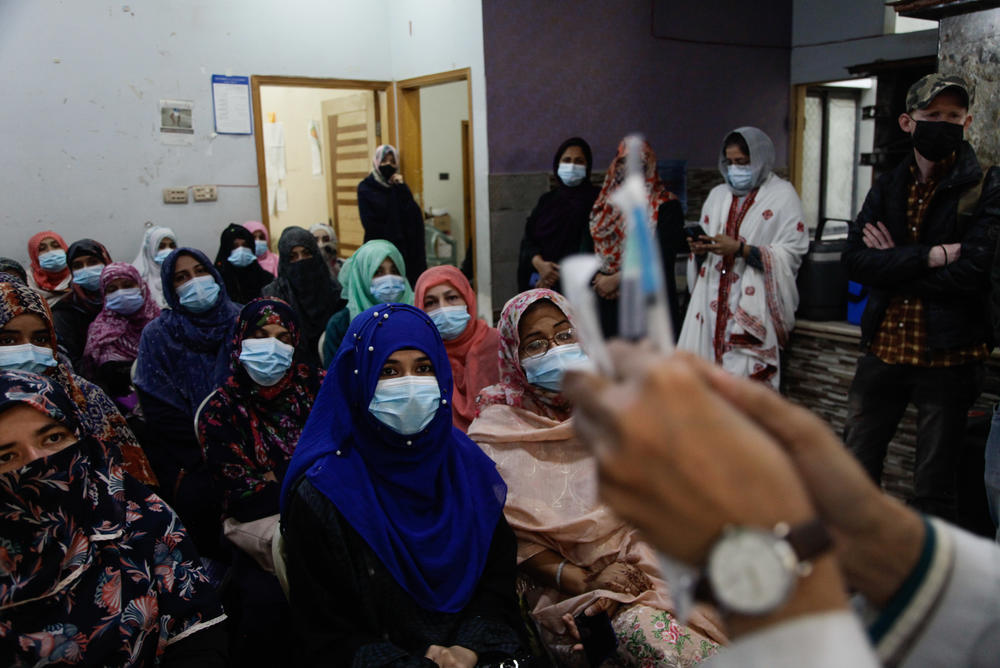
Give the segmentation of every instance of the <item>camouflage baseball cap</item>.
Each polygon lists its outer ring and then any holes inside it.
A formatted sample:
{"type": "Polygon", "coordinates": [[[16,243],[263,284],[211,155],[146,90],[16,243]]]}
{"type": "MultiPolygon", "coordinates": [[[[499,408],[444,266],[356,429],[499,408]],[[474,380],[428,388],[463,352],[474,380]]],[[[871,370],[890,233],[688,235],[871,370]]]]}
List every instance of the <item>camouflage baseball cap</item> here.
{"type": "Polygon", "coordinates": [[[907,112],[926,108],[938,94],[949,88],[956,88],[964,98],[966,109],[969,105],[971,98],[967,84],[961,77],[954,75],[944,75],[937,72],[923,77],[909,88],[906,99],[906,108],[907,112]]]}

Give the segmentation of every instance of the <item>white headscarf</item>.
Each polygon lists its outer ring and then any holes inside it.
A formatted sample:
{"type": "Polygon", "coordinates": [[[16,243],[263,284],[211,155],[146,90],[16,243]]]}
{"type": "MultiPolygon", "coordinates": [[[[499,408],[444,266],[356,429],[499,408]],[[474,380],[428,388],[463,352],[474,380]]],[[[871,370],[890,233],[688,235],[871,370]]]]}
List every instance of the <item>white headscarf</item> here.
{"type": "Polygon", "coordinates": [[[148,287],[152,297],[161,308],[166,305],[162,288],[160,266],[155,260],[159,245],[164,238],[169,238],[177,242],[177,237],[171,228],[155,226],[146,230],[139,253],[133,263],[148,287]]]}
{"type": "Polygon", "coordinates": [[[399,167],[399,155],[397,149],[391,145],[385,144],[377,147],[374,154],[373,161],[373,168],[372,172],[377,182],[386,187],[390,186],[389,182],[381,174],[379,168],[386,153],[391,153],[395,156],[397,171],[399,167]]]}
{"type": "Polygon", "coordinates": [[[775,151],[773,143],[767,134],[755,127],[746,126],[738,128],[727,134],[724,140],[719,159],[719,169],[727,185],[734,194],[741,197],[751,190],[760,186],[772,172],[775,161],[775,151]],[[740,191],[734,188],[729,182],[725,151],[725,140],[731,134],[738,134],[743,137],[749,150],[750,166],[753,173],[753,181],[749,189],[740,191]]]}

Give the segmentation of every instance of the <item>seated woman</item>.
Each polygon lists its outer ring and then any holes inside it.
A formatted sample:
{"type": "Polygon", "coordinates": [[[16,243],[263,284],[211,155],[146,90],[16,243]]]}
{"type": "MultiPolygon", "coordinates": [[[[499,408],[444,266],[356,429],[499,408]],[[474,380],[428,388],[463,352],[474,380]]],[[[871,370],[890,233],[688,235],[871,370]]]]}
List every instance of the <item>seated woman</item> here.
{"type": "Polygon", "coordinates": [[[54,322],[60,350],[66,354],[75,370],[93,382],[97,379],[81,364],[87,339],[88,328],[103,308],[103,299],[100,287],[101,274],[105,266],[111,263],[110,255],[103,245],[91,239],[82,239],[71,244],[67,253],[67,258],[72,276],[69,294],[52,307],[54,322]]]}
{"type": "Polygon", "coordinates": [[[141,335],[147,324],[160,315],[160,309],[152,299],[147,286],[142,280],[137,269],[128,263],[111,263],[104,268],[100,277],[100,290],[104,297],[104,307],[89,327],[81,368],[88,370],[99,386],[114,399],[120,410],[127,416],[136,409],[137,398],[131,379],[131,368],[137,357],[141,335]]]}
{"type": "Polygon", "coordinates": [[[23,283],[28,284],[28,278],[27,273],[22,264],[16,260],[8,257],[0,257],[0,273],[4,273],[15,277],[23,283]]]}
{"type": "Polygon", "coordinates": [[[221,233],[219,249],[216,256],[215,265],[222,277],[230,299],[241,305],[259,297],[263,288],[274,280],[274,275],[262,268],[256,257],[254,235],[242,225],[230,224],[221,233]]]}
{"type": "Polygon", "coordinates": [[[406,264],[398,249],[392,244],[383,240],[374,240],[364,243],[344,264],[341,277],[346,304],[331,317],[327,324],[322,354],[324,366],[328,366],[332,361],[351,322],[359,313],[375,305],[387,303],[398,303],[413,304],[413,294],[410,283],[406,278],[406,264]]]}
{"type": "Polygon", "coordinates": [[[97,386],[77,375],[64,363],[57,359],[57,338],[53,325],[51,310],[39,293],[20,282],[9,282],[0,277],[0,370],[22,370],[44,375],[54,381],[77,404],[82,427],[86,433],[119,450],[127,472],[145,485],[157,486],[158,482],[148,459],[125,419],[108,396],[97,386]]]}
{"type": "Polygon", "coordinates": [[[67,245],[61,236],[49,229],[33,235],[29,240],[27,248],[31,266],[31,281],[29,285],[38,291],[51,307],[69,293],[71,276],[67,260],[67,245]]]}
{"type": "Polygon", "coordinates": [[[277,278],[262,290],[262,296],[278,298],[288,303],[296,313],[301,324],[301,340],[299,347],[302,361],[315,366],[320,366],[319,342],[329,319],[344,303],[341,298],[341,285],[331,276],[312,234],[300,227],[291,226],[283,230],[278,243],[280,257],[277,278]]]}
{"type": "Polygon", "coordinates": [[[279,259],[278,255],[271,251],[269,246],[270,238],[267,227],[258,221],[246,221],[241,225],[252,233],[254,241],[254,252],[258,262],[262,268],[273,276],[277,275],[279,259]]]}
{"type": "Polygon", "coordinates": [[[203,460],[202,451],[194,429],[194,419],[199,405],[217,386],[216,379],[229,362],[228,338],[239,311],[228,297],[218,272],[202,252],[196,249],[182,248],[173,252],[162,264],[161,276],[168,308],[147,325],[141,336],[134,377],[147,425],[146,447],[161,483],[161,492],[182,518],[203,556],[216,556],[219,550],[220,516],[219,498],[203,460]]]}
{"type": "Polygon", "coordinates": [[[476,318],[477,312],[476,296],[467,278],[454,266],[444,265],[428,269],[419,277],[415,290],[415,304],[429,315],[441,334],[448,356],[454,380],[454,390],[452,401],[454,424],[464,432],[475,416],[475,398],[482,389],[499,381],[498,358],[499,341],[497,331],[481,319],[476,318]]]}
{"type": "Polygon", "coordinates": [[[557,150],[553,159],[553,171],[558,186],[541,196],[527,220],[520,247],[517,275],[519,290],[524,291],[534,287],[549,288],[560,291],[559,264],[566,256],[581,252],[589,235],[588,226],[591,210],[600,190],[590,182],[592,158],[590,145],[582,138],[574,137],[565,141],[557,150]]]}
{"type": "MultiPolygon", "coordinates": [[[[602,327],[606,336],[615,336],[618,331],[618,302],[624,246],[625,220],[621,211],[613,202],[613,196],[626,177],[627,147],[623,139],[609,168],[601,191],[592,208],[589,225],[589,240],[602,265],[600,271],[593,281],[593,286],[598,298],[602,327]]],[[[643,142],[641,161],[648,203],[647,210],[651,224],[655,229],[673,324],[680,322],[674,268],[677,253],[687,250],[684,232],[683,212],[679,199],[669,191],[656,172],[656,157],[648,142],[643,142]]]]}
{"type": "Polygon", "coordinates": [[[146,230],[139,253],[132,264],[139,270],[141,278],[147,285],[154,300],[161,309],[167,305],[163,295],[163,287],[161,281],[161,266],[170,253],[177,248],[177,237],[170,227],[152,227],[146,230]]]}
{"type": "Polygon", "coordinates": [[[429,318],[415,307],[397,304],[370,308],[354,319],[324,383],[295,452],[282,488],[282,517],[293,624],[300,665],[430,665],[467,667],[523,655],[515,593],[515,539],[502,514],[506,489],[492,462],[452,424],[450,367],[441,339],[429,318]]]}
{"type": "Polygon", "coordinates": [[[697,610],[685,628],[673,617],[673,607],[652,549],[638,538],[636,530],[615,517],[597,497],[597,472],[593,453],[579,442],[573,431],[570,404],[559,391],[565,370],[586,359],[576,342],[571,312],[565,299],[551,290],[537,289],[516,296],[505,305],[499,322],[501,383],[483,391],[476,402],[480,413],[469,429],[469,436],[494,460],[509,489],[505,513],[518,539],[518,561],[524,578],[525,596],[540,627],[543,640],[563,662],[578,664],[583,658],[574,652],[574,615],[607,611],[618,639],[618,660],[626,665],[690,666],[715,653],[724,636],[710,619],[697,610]]]}
{"type": "Polygon", "coordinates": [[[317,223],[310,227],[310,232],[314,235],[325,260],[329,267],[332,275],[337,278],[344,262],[338,257],[338,239],[333,227],[325,223],[317,223]]]}
{"type": "Polygon", "coordinates": [[[117,448],[94,437],[82,429],[79,408],[53,381],[32,373],[0,371],[0,434],[4,434],[0,458],[0,528],[6,557],[0,575],[0,654],[5,665],[26,666],[73,664],[96,666],[226,666],[224,617],[214,591],[200,567],[198,555],[175,514],[160,498],[124,472],[117,448]]]}
{"type": "MultiPolygon", "coordinates": [[[[300,335],[296,316],[289,306],[280,300],[264,298],[251,301],[240,313],[233,342],[229,379],[209,396],[197,418],[198,437],[216,485],[222,493],[224,523],[232,532],[251,531],[245,524],[273,516],[265,531],[272,532],[278,522],[280,485],[325,373],[309,365],[292,361],[300,335]]],[[[284,641],[290,632],[287,601],[273,573],[270,550],[235,551],[233,557],[231,602],[226,602],[231,617],[235,617],[238,631],[234,640],[234,663],[241,665],[254,662],[263,665],[281,665],[287,657],[284,641]]]]}

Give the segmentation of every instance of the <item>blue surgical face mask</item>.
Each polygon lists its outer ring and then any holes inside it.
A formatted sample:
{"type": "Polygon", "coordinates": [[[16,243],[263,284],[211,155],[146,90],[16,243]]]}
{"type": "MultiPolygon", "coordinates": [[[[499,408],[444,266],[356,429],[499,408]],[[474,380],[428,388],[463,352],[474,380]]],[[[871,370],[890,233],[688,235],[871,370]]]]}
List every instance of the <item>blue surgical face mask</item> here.
{"type": "Polygon", "coordinates": [[[219,299],[220,287],[212,275],[196,277],[181,285],[176,290],[181,306],[194,313],[202,313],[213,307],[219,299]]]}
{"type": "Polygon", "coordinates": [[[38,255],[39,266],[46,271],[51,272],[59,272],[66,268],[67,264],[67,260],[66,251],[59,249],[55,249],[38,255]]]}
{"type": "Polygon", "coordinates": [[[471,318],[466,305],[443,307],[427,313],[427,314],[435,325],[444,340],[451,340],[456,338],[464,332],[471,318]]]}
{"type": "Polygon", "coordinates": [[[404,293],[406,286],[405,280],[402,276],[396,275],[386,275],[374,278],[369,289],[374,299],[382,303],[389,303],[396,302],[404,293]]]}
{"type": "Polygon", "coordinates": [[[81,286],[85,290],[91,292],[96,292],[100,287],[100,277],[105,265],[101,264],[81,268],[72,272],[74,283],[81,286]]]}
{"type": "Polygon", "coordinates": [[[227,259],[232,264],[237,267],[246,267],[256,260],[256,256],[252,250],[246,247],[241,246],[233,249],[227,259]]]}
{"type": "Polygon", "coordinates": [[[159,265],[162,265],[169,255],[175,250],[170,248],[166,248],[157,252],[154,257],[154,261],[159,265]]]}
{"type": "Polygon", "coordinates": [[[411,435],[422,431],[432,420],[441,404],[440,390],[436,376],[410,376],[380,380],[368,408],[374,417],[394,431],[402,435],[411,435]]]}
{"type": "Polygon", "coordinates": [[[18,370],[41,374],[48,368],[54,367],[58,364],[53,355],[52,349],[28,343],[11,346],[0,346],[0,370],[18,370]]]}
{"type": "Polygon", "coordinates": [[[737,165],[733,164],[728,166],[727,170],[729,184],[735,189],[739,191],[748,191],[752,187],[753,181],[753,168],[749,165],[737,165]]]}
{"type": "Polygon", "coordinates": [[[586,166],[572,163],[560,162],[557,169],[557,174],[560,180],[566,185],[572,187],[581,183],[586,178],[586,166]]]}
{"type": "Polygon", "coordinates": [[[249,338],[242,341],[239,359],[245,369],[252,380],[259,385],[269,387],[274,385],[283,378],[292,364],[294,352],[294,347],[275,338],[249,338]]]}
{"type": "Polygon", "coordinates": [[[122,288],[106,296],[105,301],[105,307],[114,312],[124,315],[131,315],[141,308],[144,304],[144,298],[139,287],[134,288],[122,288]]]}
{"type": "Polygon", "coordinates": [[[560,392],[565,371],[584,366],[588,359],[578,344],[574,343],[552,347],[542,355],[521,359],[521,365],[524,370],[529,383],[554,392],[560,392]]]}
{"type": "Polygon", "coordinates": [[[255,241],[254,252],[257,258],[264,256],[269,250],[267,241],[265,240],[256,239],[255,241]]]}

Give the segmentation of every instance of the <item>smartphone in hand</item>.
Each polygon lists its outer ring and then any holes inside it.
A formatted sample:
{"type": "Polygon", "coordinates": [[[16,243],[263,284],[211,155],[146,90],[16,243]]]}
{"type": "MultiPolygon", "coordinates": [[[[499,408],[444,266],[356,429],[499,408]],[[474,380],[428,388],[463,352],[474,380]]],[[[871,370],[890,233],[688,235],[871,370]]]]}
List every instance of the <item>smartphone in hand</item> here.
{"type": "Polygon", "coordinates": [[[703,228],[698,224],[684,227],[684,233],[687,238],[693,241],[699,241],[702,236],[708,236],[703,228]]]}
{"type": "Polygon", "coordinates": [[[604,661],[614,653],[617,647],[617,639],[609,617],[606,612],[601,612],[590,617],[581,612],[573,618],[579,632],[587,660],[591,668],[596,668],[604,661]]]}

